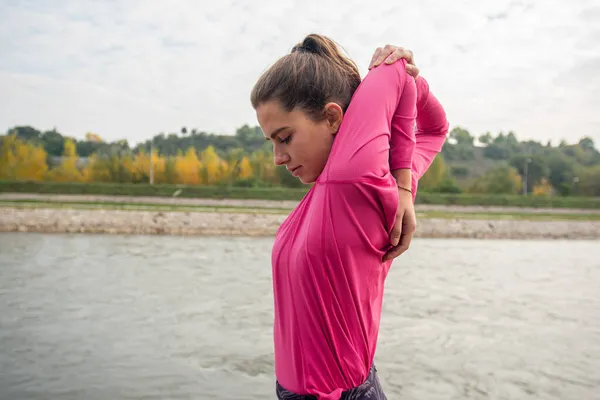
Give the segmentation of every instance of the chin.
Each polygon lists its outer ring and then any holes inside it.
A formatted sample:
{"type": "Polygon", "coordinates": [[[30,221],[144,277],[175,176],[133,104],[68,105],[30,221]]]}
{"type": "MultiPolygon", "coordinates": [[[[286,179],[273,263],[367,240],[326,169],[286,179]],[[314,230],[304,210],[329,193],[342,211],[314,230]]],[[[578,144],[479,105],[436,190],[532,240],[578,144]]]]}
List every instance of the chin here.
{"type": "Polygon", "coordinates": [[[319,176],[308,176],[310,177],[302,176],[298,177],[298,178],[303,184],[308,185],[315,183],[318,177],[319,176]]]}

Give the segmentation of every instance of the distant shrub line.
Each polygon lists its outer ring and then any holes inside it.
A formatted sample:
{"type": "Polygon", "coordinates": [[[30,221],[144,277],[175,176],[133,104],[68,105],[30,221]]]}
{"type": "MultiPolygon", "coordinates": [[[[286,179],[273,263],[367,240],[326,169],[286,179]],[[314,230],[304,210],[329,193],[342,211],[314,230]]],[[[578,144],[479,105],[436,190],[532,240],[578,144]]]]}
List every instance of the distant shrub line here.
{"type": "MultiPolygon", "coordinates": [[[[273,187],[266,188],[223,186],[160,184],[79,183],[20,181],[0,181],[0,192],[51,194],[96,195],[143,196],[195,198],[233,199],[300,200],[305,194],[308,188],[295,188],[273,187]]],[[[594,197],[527,196],[492,194],[465,194],[431,193],[422,191],[417,195],[416,204],[480,206],[500,206],[550,208],[567,208],[600,209],[600,198],[594,197]]]]}

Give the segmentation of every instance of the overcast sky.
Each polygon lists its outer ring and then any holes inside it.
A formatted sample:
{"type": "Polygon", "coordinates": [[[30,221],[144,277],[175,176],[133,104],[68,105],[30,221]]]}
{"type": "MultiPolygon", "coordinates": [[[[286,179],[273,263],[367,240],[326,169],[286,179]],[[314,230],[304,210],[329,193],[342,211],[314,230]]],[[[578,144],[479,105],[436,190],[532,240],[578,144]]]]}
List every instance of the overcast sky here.
{"type": "Polygon", "coordinates": [[[110,141],[126,137],[132,144],[162,132],[178,131],[182,126],[218,133],[232,133],[243,124],[257,125],[255,113],[249,102],[249,92],[262,71],[311,31],[328,35],[342,45],[365,73],[374,48],[390,43],[412,49],[421,72],[445,106],[452,127],[461,126],[476,134],[513,130],[519,138],[574,142],[588,134],[600,145],[600,0],[521,1],[501,0],[423,0],[408,2],[380,0],[369,5],[363,0],[328,1],[272,0],[171,0],[1,0],[0,11],[0,133],[16,125],[31,125],[41,130],[56,128],[63,134],[82,138],[89,130],[110,141]]]}

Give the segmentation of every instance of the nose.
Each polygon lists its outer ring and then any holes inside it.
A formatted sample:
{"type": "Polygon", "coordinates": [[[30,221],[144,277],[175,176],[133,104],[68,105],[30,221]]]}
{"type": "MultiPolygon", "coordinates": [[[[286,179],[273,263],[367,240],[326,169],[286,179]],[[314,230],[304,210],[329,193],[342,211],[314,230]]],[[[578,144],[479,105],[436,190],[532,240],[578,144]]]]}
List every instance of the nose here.
{"type": "Polygon", "coordinates": [[[285,164],[289,162],[290,158],[288,154],[283,152],[279,152],[275,151],[274,154],[274,161],[275,165],[280,166],[285,164]]]}

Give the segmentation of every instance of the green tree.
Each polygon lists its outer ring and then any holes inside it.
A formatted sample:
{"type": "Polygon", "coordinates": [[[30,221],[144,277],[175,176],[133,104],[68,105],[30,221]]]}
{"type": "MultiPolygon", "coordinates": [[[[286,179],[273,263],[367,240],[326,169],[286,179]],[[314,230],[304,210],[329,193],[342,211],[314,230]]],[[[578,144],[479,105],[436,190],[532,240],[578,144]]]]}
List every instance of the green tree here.
{"type": "Polygon", "coordinates": [[[586,196],[600,196],[600,164],[592,167],[585,167],[580,170],[578,174],[578,181],[573,183],[576,185],[575,192],[579,194],[586,196]]]}
{"type": "Polygon", "coordinates": [[[485,134],[480,135],[478,139],[479,143],[480,143],[485,146],[489,145],[493,141],[493,137],[490,132],[486,132],[485,134]]]}
{"type": "Polygon", "coordinates": [[[520,193],[522,185],[521,175],[519,175],[517,170],[509,166],[501,166],[488,171],[485,175],[478,179],[470,186],[468,191],[472,193],[512,194],[516,194],[520,193]]]}
{"type": "Polygon", "coordinates": [[[540,182],[543,178],[547,178],[549,174],[545,159],[541,156],[531,156],[520,154],[522,155],[516,155],[511,157],[509,163],[512,167],[516,169],[518,173],[522,177],[522,181],[525,182],[525,169],[527,169],[527,186],[528,192],[531,192],[533,187],[540,182]]]}
{"type": "Polygon", "coordinates": [[[448,176],[448,170],[447,170],[443,155],[437,155],[434,159],[431,165],[426,172],[419,181],[419,188],[425,191],[435,191],[448,176]]]}
{"type": "Polygon", "coordinates": [[[474,142],[475,138],[466,130],[456,126],[449,134],[449,139],[443,146],[442,153],[447,160],[470,160],[474,159],[474,149],[475,151],[474,142]]]}
{"type": "Polygon", "coordinates": [[[508,160],[510,157],[519,152],[519,143],[515,135],[512,131],[505,135],[502,133],[498,134],[484,149],[484,155],[489,158],[496,160],[508,160]]]}

